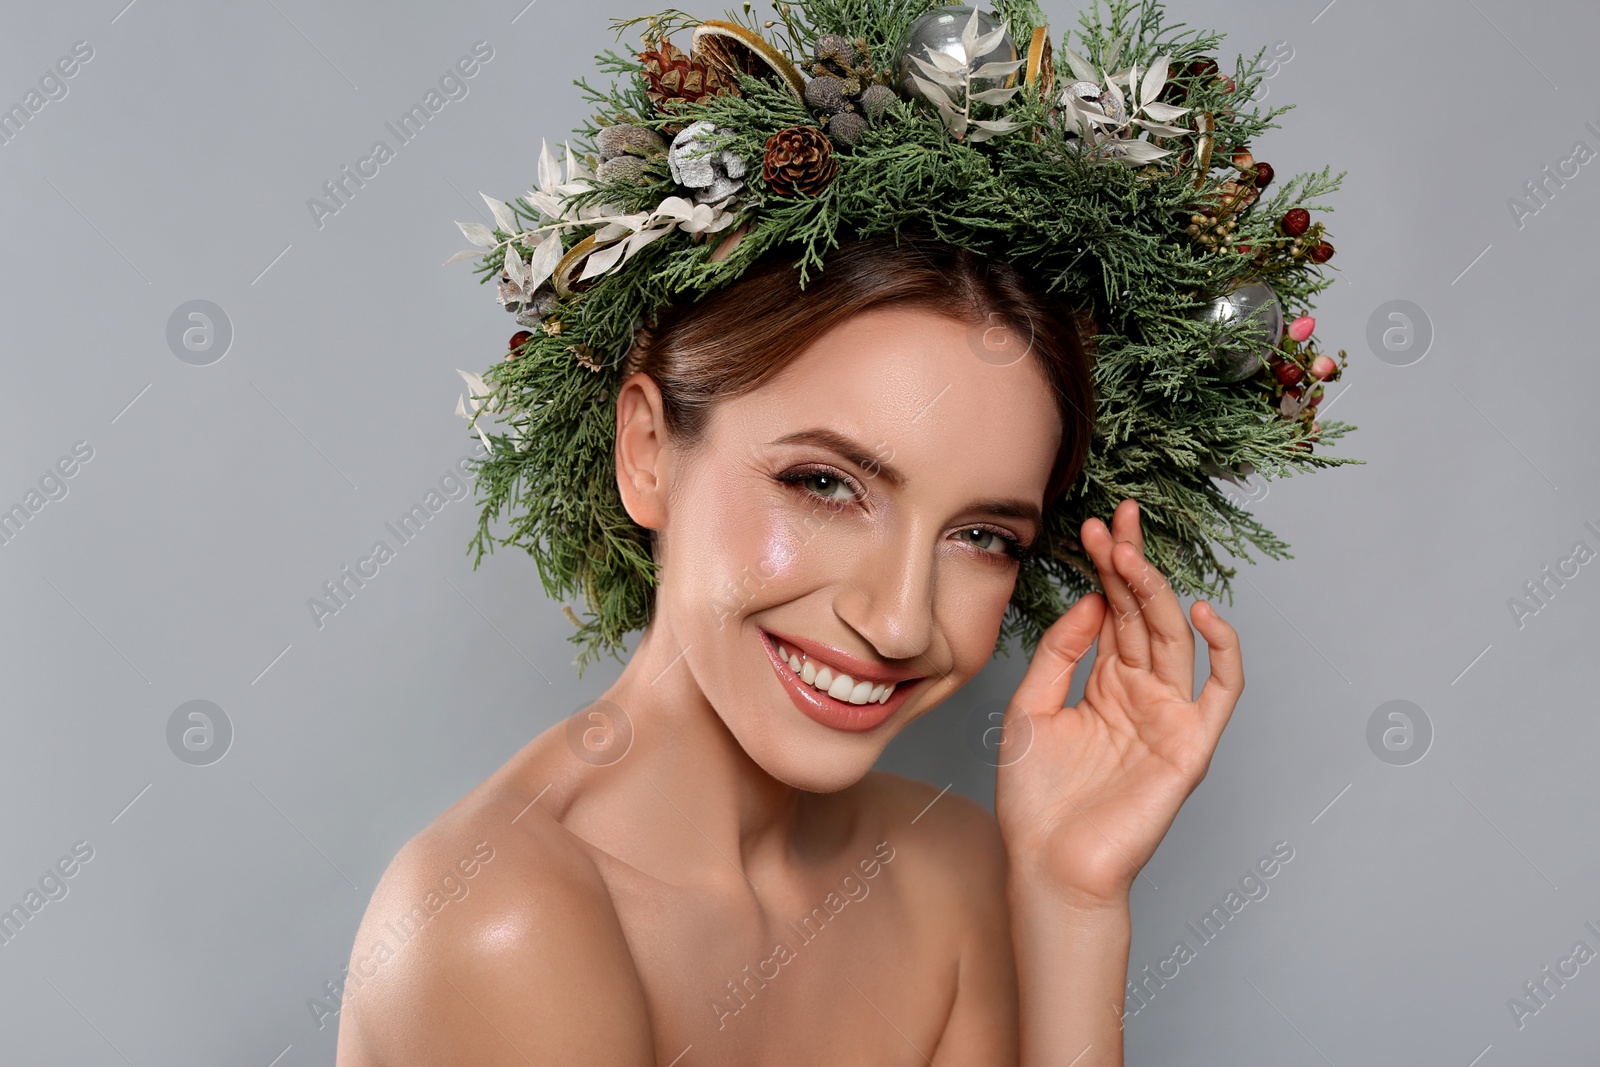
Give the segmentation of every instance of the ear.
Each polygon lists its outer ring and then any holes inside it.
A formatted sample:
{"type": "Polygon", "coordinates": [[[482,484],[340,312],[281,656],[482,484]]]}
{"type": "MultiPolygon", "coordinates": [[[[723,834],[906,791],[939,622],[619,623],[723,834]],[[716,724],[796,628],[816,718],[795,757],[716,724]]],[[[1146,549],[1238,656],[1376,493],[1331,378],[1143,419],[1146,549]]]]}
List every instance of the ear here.
{"type": "Polygon", "coordinates": [[[665,526],[670,452],[659,387],[645,372],[636,372],[624,382],[619,392],[616,411],[615,458],[618,487],[626,511],[637,525],[655,531],[665,526]]]}

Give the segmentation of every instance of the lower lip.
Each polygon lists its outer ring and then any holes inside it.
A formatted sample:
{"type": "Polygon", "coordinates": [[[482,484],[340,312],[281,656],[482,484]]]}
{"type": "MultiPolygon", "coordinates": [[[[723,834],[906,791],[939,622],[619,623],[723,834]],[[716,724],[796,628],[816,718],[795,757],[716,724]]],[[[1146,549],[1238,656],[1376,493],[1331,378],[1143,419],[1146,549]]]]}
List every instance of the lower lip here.
{"type": "Polygon", "coordinates": [[[863,732],[873,730],[891,717],[905,701],[916,680],[906,680],[899,683],[887,701],[883,703],[870,702],[858,705],[832,697],[800,678],[779,654],[773,637],[764,631],[758,631],[780,680],[795,706],[808,717],[825,726],[847,732],[863,732]]]}

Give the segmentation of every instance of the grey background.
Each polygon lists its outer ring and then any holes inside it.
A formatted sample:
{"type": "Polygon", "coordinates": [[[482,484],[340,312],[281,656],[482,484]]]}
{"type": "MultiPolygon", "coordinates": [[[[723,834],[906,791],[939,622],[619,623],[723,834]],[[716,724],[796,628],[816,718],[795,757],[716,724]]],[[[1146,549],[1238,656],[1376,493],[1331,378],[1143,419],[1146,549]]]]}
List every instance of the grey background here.
{"type": "MultiPolygon", "coordinates": [[[[489,220],[477,191],[510,198],[532,182],[540,136],[559,141],[582,115],[575,79],[614,38],[605,16],[648,13],[655,3],[236,4],[6,4],[0,43],[0,105],[16,102],[80,39],[95,55],[0,153],[0,221],[6,258],[0,502],[9,508],[81,440],[94,456],[0,553],[5,744],[0,751],[0,904],[10,906],[79,840],[95,855],[0,954],[0,1060],[36,1064],[330,1064],[336,1036],[306,1006],[342,970],[367,897],[397,847],[537,733],[592,698],[621,667],[607,661],[578,681],[565,621],[525,555],[502,550],[474,571],[464,549],[476,520],[471,501],[453,501],[320,630],[305,603],[445,476],[476,440],[452,411],[468,371],[497,359],[513,326],[465,264],[440,266],[463,242],[452,219],[489,220]],[[320,228],[305,206],[481,38],[495,51],[468,87],[320,228]],[[173,310],[197,298],[220,305],[235,331],[226,357],[202,367],[176,359],[165,337],[173,310]],[[221,706],[235,733],[223,760],[195,767],[168,750],[168,718],[197,698],[221,706]]],[[[1342,280],[1321,299],[1319,336],[1352,358],[1326,409],[1362,427],[1336,449],[1370,463],[1273,483],[1254,510],[1294,547],[1294,560],[1244,566],[1228,616],[1244,637],[1249,685],[1210,770],[1135,888],[1131,970],[1154,964],[1279,840],[1295,858],[1126,1025],[1129,1062],[1503,1065],[1592,1062],[1600,1048],[1600,963],[1588,964],[1519,1029],[1506,1002],[1600,924],[1594,724],[1600,564],[1588,564],[1520,628],[1507,603],[1600,526],[1594,431],[1598,162],[1585,166],[1519,227],[1507,201],[1582,141],[1600,150],[1600,72],[1591,61],[1600,15],[1578,3],[1181,0],[1173,17],[1227,30],[1232,51],[1289,43],[1268,99],[1299,107],[1254,149],[1283,176],[1331,164],[1350,173],[1330,224],[1342,280]],[[1393,367],[1367,346],[1369,316],[1396,298],[1422,307],[1436,335],[1425,359],[1393,367]],[[1425,759],[1394,767],[1368,749],[1369,716],[1397,698],[1420,706],[1435,732],[1425,759]]],[[[1010,692],[1026,663],[1014,653],[894,743],[883,764],[990,802],[993,774],[963,741],[963,717],[1010,692]]],[[[1075,8],[1048,2],[1057,39],[1075,8]]]]}

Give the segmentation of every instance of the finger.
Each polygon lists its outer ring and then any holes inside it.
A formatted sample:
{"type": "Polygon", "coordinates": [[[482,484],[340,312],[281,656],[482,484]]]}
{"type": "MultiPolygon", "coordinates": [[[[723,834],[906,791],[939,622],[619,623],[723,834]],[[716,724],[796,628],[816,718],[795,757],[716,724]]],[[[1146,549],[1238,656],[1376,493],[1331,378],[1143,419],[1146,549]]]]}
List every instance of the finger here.
{"type": "Polygon", "coordinates": [[[1052,714],[1065,706],[1071,687],[1075,668],[1093,645],[1101,628],[1106,610],[1104,597],[1096,593],[1089,593],[1080,599],[1042,634],[1028,668],[1016,690],[1008,712],[1018,708],[1032,714],[1052,714]]]}
{"type": "Polygon", "coordinates": [[[1111,527],[1114,540],[1126,540],[1134,542],[1139,551],[1143,554],[1145,546],[1141,525],[1142,513],[1136,499],[1128,498],[1118,504],[1113,513],[1111,527]]]}
{"type": "Polygon", "coordinates": [[[1191,698],[1194,682],[1194,638],[1192,630],[1170,582],[1130,541],[1114,545],[1113,558],[1130,588],[1140,600],[1142,618],[1149,635],[1153,671],[1156,676],[1176,689],[1186,701],[1191,698]]]}
{"type": "Polygon", "coordinates": [[[1201,719],[1210,729],[1213,737],[1219,736],[1229,719],[1243,690],[1245,682],[1240,644],[1236,630],[1207,601],[1199,601],[1190,609],[1195,625],[1207,642],[1210,666],[1210,674],[1200,693],[1197,703],[1201,719]]]}
{"type": "MultiPolygon", "coordinates": [[[[1113,615],[1106,627],[1115,630],[1115,655],[1123,662],[1137,669],[1149,670],[1151,664],[1150,643],[1139,600],[1121,574],[1112,557],[1116,544],[1111,533],[1099,519],[1090,519],[1096,525],[1092,528],[1086,524],[1082,541],[1099,568],[1113,615]]],[[[1101,654],[1107,654],[1103,642],[1101,654]]]]}

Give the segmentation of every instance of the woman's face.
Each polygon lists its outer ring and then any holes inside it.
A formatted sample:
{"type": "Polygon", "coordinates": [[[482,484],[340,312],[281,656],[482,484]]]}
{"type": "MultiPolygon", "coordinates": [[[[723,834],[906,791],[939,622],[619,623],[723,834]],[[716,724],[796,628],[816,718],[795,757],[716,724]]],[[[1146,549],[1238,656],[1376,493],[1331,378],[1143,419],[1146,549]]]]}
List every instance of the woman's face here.
{"type": "Polygon", "coordinates": [[[994,332],[920,309],[890,306],[863,313],[833,329],[759,389],[715,405],[702,446],[689,456],[664,447],[658,472],[664,518],[657,530],[661,575],[652,630],[679,649],[696,685],[749,756],[775,778],[799,788],[828,793],[864,777],[891,738],[974,676],[991,658],[1018,571],[1012,543],[1032,544],[1042,533],[1037,516],[1063,431],[1047,376],[1034,355],[996,357],[994,332]]]}

